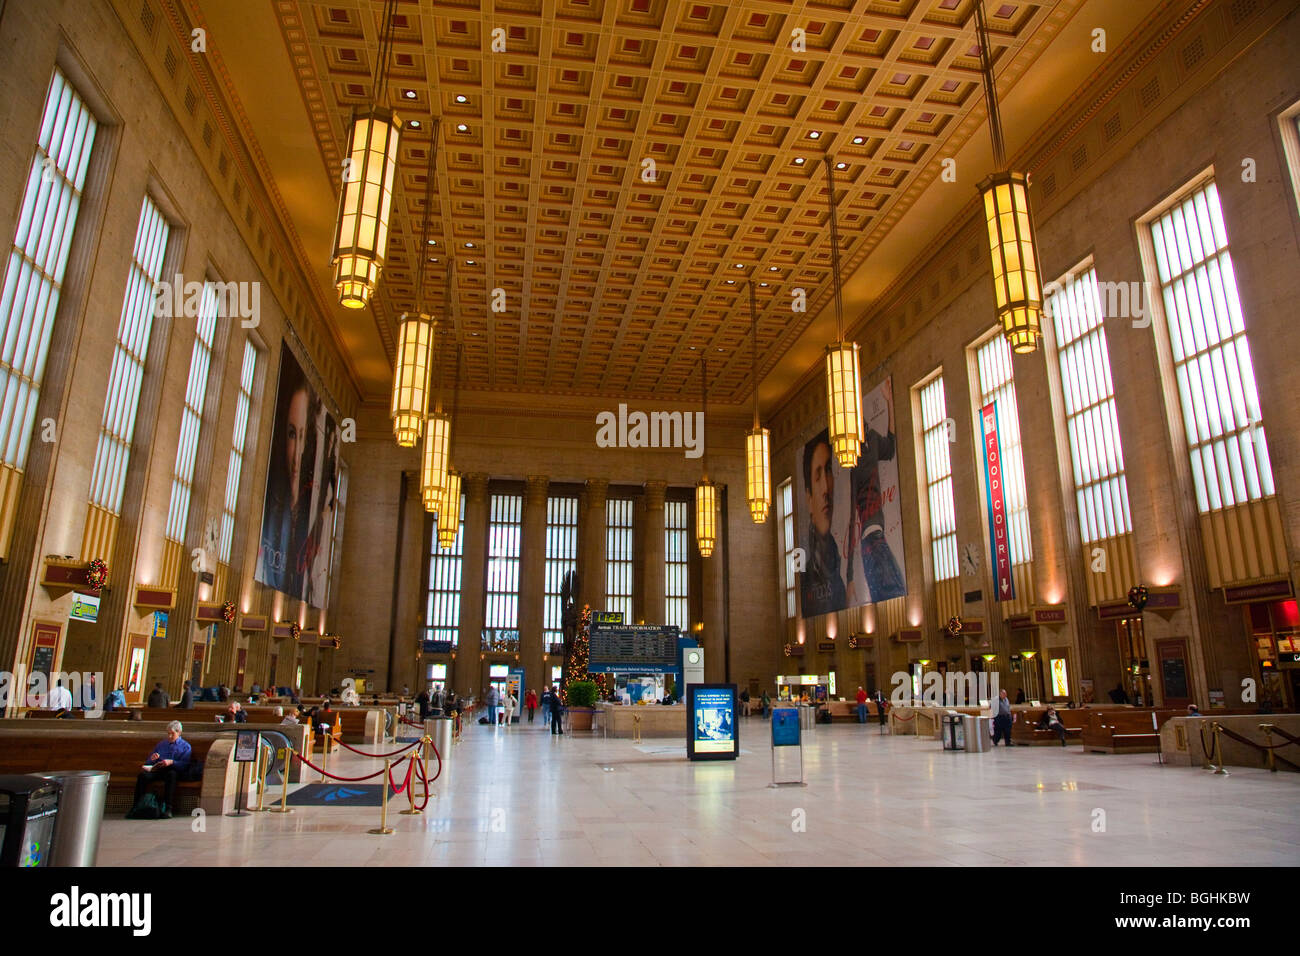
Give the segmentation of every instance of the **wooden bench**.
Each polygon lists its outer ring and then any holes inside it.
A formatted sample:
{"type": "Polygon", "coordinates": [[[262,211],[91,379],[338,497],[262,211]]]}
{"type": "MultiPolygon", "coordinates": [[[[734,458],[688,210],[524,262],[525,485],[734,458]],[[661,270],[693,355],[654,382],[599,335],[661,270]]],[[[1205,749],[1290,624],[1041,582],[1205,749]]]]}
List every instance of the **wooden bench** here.
{"type": "MultiPolygon", "coordinates": [[[[227,714],[227,705],[208,705],[197,705],[192,709],[168,708],[139,708],[143,719],[151,721],[176,719],[181,720],[183,725],[207,723],[217,723],[216,716],[227,714]]],[[[281,707],[262,706],[244,707],[249,722],[268,723],[278,722],[284,717],[281,707]]]]}
{"type": "MultiPolygon", "coordinates": [[[[829,711],[832,723],[839,722],[857,722],[857,701],[828,701],[822,709],[829,711]]],[[[879,716],[877,705],[874,700],[868,700],[866,704],[868,712],[868,722],[878,722],[879,716]]]]}
{"type": "Polygon", "coordinates": [[[34,719],[85,719],[85,712],[80,710],[32,708],[26,711],[23,717],[34,719]]]}
{"type": "MultiPolygon", "coordinates": [[[[155,732],[128,729],[129,725],[95,726],[88,722],[73,729],[65,730],[48,725],[37,728],[0,728],[0,774],[19,774],[84,769],[108,771],[110,775],[105,811],[109,813],[125,813],[131,807],[138,775],[142,765],[161,739],[155,732]]],[[[200,735],[184,735],[192,747],[192,759],[204,763],[201,779],[177,782],[175,814],[185,814],[197,807],[209,813],[223,813],[233,808],[238,782],[238,766],[233,761],[234,735],[200,735]]]]}
{"type": "Polygon", "coordinates": [[[1185,709],[1167,709],[1157,710],[1144,708],[1119,711],[1090,711],[1081,739],[1085,751],[1104,753],[1155,753],[1160,751],[1159,727],[1166,720],[1174,716],[1186,715],[1185,709]]]}
{"type": "MultiPolygon", "coordinates": [[[[1022,746],[1060,745],[1060,738],[1054,730],[1038,729],[1039,722],[1047,710],[1045,706],[1013,712],[1012,743],[1022,746]]],[[[1066,731],[1066,742],[1077,742],[1081,740],[1089,712],[1084,710],[1063,708],[1056,711],[1066,731]]]]}

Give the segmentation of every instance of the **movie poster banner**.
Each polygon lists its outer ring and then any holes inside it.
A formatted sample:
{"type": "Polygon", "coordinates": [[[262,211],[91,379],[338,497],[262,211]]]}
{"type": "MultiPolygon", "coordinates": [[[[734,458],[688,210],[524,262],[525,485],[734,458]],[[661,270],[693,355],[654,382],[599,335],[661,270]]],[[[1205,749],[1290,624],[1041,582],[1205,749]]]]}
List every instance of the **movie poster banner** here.
{"type": "Polygon", "coordinates": [[[328,595],[339,472],[339,428],[286,344],[282,344],[274,424],[255,580],[316,608],[324,608],[328,595]]]}
{"type": "Polygon", "coordinates": [[[843,469],[834,457],[825,428],[814,436],[797,453],[795,509],[807,563],[800,580],[803,619],[904,596],[907,591],[891,377],[886,379],[864,396],[865,437],[857,466],[850,470],[843,469]]]}

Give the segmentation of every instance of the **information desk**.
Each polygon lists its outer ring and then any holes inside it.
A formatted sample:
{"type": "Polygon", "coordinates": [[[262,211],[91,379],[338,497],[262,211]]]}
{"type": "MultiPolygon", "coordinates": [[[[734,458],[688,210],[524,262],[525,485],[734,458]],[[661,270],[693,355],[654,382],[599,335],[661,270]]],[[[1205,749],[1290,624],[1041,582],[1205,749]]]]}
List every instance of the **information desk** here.
{"type": "Polygon", "coordinates": [[[600,701],[597,705],[600,721],[606,737],[615,738],[632,738],[634,734],[634,716],[640,717],[640,733],[642,737],[674,737],[681,741],[685,737],[687,708],[684,704],[666,705],[653,704],[645,705],[620,705],[600,701]]]}

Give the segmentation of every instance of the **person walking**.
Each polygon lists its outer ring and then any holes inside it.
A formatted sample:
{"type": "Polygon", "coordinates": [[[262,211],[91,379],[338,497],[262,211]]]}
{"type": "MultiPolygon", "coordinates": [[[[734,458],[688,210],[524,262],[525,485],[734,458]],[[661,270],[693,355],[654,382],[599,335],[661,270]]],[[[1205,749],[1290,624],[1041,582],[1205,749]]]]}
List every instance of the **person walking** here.
{"type": "Polygon", "coordinates": [[[549,726],[551,710],[550,705],[550,700],[552,693],[552,689],[549,685],[544,687],[544,691],[540,700],[540,706],[543,719],[543,727],[549,726]]]}
{"type": "Polygon", "coordinates": [[[863,687],[859,685],[856,696],[858,722],[865,725],[867,718],[867,704],[868,696],[863,687]]]}
{"type": "Polygon", "coordinates": [[[563,707],[558,689],[551,691],[550,702],[550,709],[551,731],[552,735],[563,735],[562,724],[563,707]]]}
{"type": "Polygon", "coordinates": [[[999,698],[994,707],[993,734],[993,745],[995,748],[1000,738],[1005,739],[1005,746],[1010,747],[1011,743],[1012,713],[1011,702],[1005,689],[1000,689],[999,698]]]}
{"type": "Polygon", "coordinates": [[[875,694],[875,700],[879,723],[883,729],[887,721],[886,708],[886,703],[883,694],[878,688],[875,694]]]}
{"type": "Polygon", "coordinates": [[[765,720],[769,717],[771,708],[771,699],[767,690],[764,690],[761,696],[761,705],[762,715],[765,720]]]}
{"type": "Polygon", "coordinates": [[[484,700],[487,711],[488,725],[495,726],[497,722],[497,710],[500,699],[498,692],[495,685],[491,685],[484,696],[484,700]]]}
{"type": "Polygon", "coordinates": [[[507,690],[505,695],[504,708],[504,724],[508,730],[513,720],[513,716],[518,706],[518,700],[513,691],[507,690]]]}
{"type": "Polygon", "coordinates": [[[535,691],[530,689],[525,696],[525,706],[528,712],[528,724],[534,723],[534,716],[538,703],[538,699],[535,691]]]}

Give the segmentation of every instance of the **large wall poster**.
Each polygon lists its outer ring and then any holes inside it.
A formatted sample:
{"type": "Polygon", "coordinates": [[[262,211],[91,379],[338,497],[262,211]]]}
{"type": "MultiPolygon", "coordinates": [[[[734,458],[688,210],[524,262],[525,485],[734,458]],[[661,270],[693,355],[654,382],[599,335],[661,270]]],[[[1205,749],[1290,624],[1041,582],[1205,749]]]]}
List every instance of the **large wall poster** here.
{"type": "Polygon", "coordinates": [[[864,395],[865,438],[857,465],[847,472],[835,460],[825,428],[811,438],[800,451],[796,471],[796,509],[803,532],[807,566],[801,577],[802,618],[808,618],[903,596],[907,593],[891,377],[864,395]]]}
{"type": "Polygon", "coordinates": [[[256,581],[319,609],[324,607],[328,597],[339,470],[339,429],[287,345],[282,345],[279,379],[262,526],[255,576],[256,581]]]}

